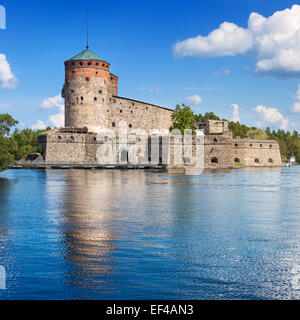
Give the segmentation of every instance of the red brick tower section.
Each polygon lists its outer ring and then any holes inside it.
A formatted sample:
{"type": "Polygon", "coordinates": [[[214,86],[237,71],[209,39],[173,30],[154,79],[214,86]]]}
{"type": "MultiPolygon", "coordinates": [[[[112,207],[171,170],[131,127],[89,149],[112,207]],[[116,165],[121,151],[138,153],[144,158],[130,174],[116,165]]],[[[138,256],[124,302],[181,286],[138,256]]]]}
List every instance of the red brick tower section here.
{"type": "Polygon", "coordinates": [[[107,118],[107,114],[112,96],[118,96],[118,77],[110,73],[110,64],[99,57],[88,49],[87,49],[65,62],[65,83],[62,94],[65,99],[65,127],[74,128],[87,128],[91,131],[104,128],[107,118]]]}
{"type": "Polygon", "coordinates": [[[107,85],[111,88],[111,95],[118,96],[118,77],[110,73],[110,64],[106,62],[102,61],[97,61],[81,60],[71,61],[65,61],[65,84],[69,83],[70,79],[77,77],[80,77],[88,81],[93,77],[102,78],[107,85]]]}

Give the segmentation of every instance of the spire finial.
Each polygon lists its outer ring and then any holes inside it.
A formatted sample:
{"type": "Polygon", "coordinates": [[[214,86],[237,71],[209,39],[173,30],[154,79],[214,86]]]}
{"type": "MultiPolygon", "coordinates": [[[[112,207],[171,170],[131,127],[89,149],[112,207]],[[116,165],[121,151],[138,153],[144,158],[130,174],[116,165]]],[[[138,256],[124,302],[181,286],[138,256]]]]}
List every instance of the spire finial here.
{"type": "Polygon", "coordinates": [[[88,36],[89,38],[88,29],[88,8],[87,11],[87,42],[86,49],[89,49],[89,44],[88,43],[89,39],[88,36]]]}

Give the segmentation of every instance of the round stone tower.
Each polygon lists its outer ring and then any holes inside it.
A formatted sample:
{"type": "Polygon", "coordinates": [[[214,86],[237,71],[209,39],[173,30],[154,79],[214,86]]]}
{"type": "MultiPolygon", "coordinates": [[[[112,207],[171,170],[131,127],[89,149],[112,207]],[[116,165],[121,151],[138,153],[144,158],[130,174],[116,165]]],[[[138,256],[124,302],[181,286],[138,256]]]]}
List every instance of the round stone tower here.
{"type": "Polygon", "coordinates": [[[110,64],[99,57],[87,48],[87,49],[65,62],[65,83],[62,94],[65,99],[65,127],[74,128],[82,128],[87,127],[92,132],[105,127],[108,109],[113,96],[118,96],[118,77],[110,73],[110,64]]]}

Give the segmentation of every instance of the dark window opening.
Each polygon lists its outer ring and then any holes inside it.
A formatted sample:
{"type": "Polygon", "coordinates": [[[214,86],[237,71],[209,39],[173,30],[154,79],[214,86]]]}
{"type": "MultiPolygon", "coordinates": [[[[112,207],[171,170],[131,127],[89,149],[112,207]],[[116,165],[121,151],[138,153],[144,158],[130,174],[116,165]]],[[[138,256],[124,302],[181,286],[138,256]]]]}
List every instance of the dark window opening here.
{"type": "Polygon", "coordinates": [[[238,144],[235,144],[235,147],[238,147],[238,144]]]}
{"type": "Polygon", "coordinates": [[[87,77],[86,80],[87,81],[91,80],[87,77]]]}
{"type": "Polygon", "coordinates": [[[260,162],[258,158],[256,158],[255,161],[255,163],[260,163],[260,162]]]}
{"type": "Polygon", "coordinates": [[[113,122],[112,125],[112,127],[115,127],[115,122],[113,122]]]}
{"type": "Polygon", "coordinates": [[[213,163],[218,164],[218,159],[215,157],[211,159],[211,163],[213,163]]]}
{"type": "Polygon", "coordinates": [[[219,141],[217,140],[219,139],[215,138],[214,137],[213,142],[217,143],[219,141]]]}
{"type": "Polygon", "coordinates": [[[88,62],[89,67],[91,65],[93,64],[90,62],[88,62]]]}
{"type": "Polygon", "coordinates": [[[240,163],[240,159],[239,158],[235,158],[234,161],[236,163],[240,163]]]}
{"type": "Polygon", "coordinates": [[[97,97],[94,97],[94,101],[97,101],[97,97]]]}
{"type": "Polygon", "coordinates": [[[269,163],[273,163],[273,159],[271,158],[269,158],[268,161],[269,163]]]}
{"type": "Polygon", "coordinates": [[[129,128],[132,128],[132,124],[129,124],[129,128]]]}
{"type": "Polygon", "coordinates": [[[81,97],[81,101],[83,101],[84,100],[82,96],[81,97]]]}

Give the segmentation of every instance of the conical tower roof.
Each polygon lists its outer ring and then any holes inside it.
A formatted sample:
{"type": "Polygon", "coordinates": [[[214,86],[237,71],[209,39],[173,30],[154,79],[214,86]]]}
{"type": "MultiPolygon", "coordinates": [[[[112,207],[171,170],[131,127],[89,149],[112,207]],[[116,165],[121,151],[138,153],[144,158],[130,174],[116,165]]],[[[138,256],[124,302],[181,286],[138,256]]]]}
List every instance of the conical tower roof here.
{"type": "Polygon", "coordinates": [[[77,55],[66,61],[86,60],[98,61],[102,61],[106,62],[104,60],[88,49],[86,49],[77,55]]]}

